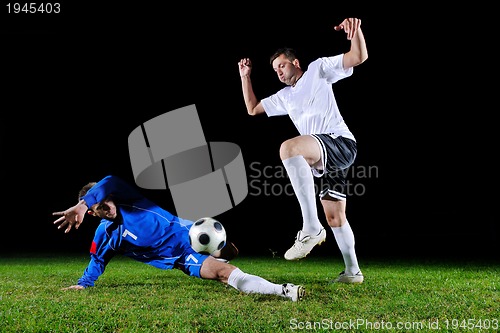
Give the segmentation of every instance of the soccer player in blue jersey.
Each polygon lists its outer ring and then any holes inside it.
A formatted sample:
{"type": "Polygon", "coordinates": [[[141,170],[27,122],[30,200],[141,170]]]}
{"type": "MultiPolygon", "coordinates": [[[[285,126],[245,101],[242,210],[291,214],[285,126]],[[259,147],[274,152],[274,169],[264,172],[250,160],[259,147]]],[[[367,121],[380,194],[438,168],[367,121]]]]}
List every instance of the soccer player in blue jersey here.
{"type": "Polygon", "coordinates": [[[332,88],[332,84],[352,75],[354,67],[363,63],[368,57],[365,40],[361,28],[361,20],[356,18],[347,18],[333,28],[337,31],[344,31],[350,41],[350,50],[344,53],[329,57],[321,57],[310,63],[306,69],[302,67],[293,49],[287,48],[280,49],[271,56],[270,62],[280,81],[287,86],[260,101],[255,95],[250,77],[252,68],[251,60],[245,57],[238,62],[244,100],[249,115],[266,114],[270,117],[288,115],[298,130],[299,135],[283,142],[280,148],[280,156],[300,205],[302,216],[302,228],[298,231],[294,244],[283,256],[288,260],[298,260],[307,256],[313,248],[326,240],[326,232],[318,218],[314,177],[321,178],[326,184],[320,191],[319,196],[326,218],[343,256],[345,268],[334,281],[345,283],[362,283],[364,278],[359,267],[354,247],[354,235],[346,216],[346,171],[354,162],[357,152],[356,140],[340,113],[332,88]]]}
{"type": "Polygon", "coordinates": [[[87,213],[102,219],[97,229],[90,250],[90,261],[82,276],[76,284],[62,289],[83,289],[94,286],[95,281],[103,274],[107,265],[114,256],[119,254],[164,270],[179,269],[187,275],[205,279],[216,280],[229,285],[242,292],[276,295],[295,301],[301,300],[306,292],[303,286],[289,283],[277,284],[255,275],[248,274],[226,261],[219,260],[212,256],[198,253],[190,245],[188,233],[193,222],[173,215],[142,195],[138,189],[130,185],[118,177],[110,175],[97,182],[88,183],[80,190],[78,203],[64,211],[52,213],[60,217],[53,222],[58,225],[58,230],[66,227],[65,232],[69,232],[74,225],[77,230],[87,213]]]}

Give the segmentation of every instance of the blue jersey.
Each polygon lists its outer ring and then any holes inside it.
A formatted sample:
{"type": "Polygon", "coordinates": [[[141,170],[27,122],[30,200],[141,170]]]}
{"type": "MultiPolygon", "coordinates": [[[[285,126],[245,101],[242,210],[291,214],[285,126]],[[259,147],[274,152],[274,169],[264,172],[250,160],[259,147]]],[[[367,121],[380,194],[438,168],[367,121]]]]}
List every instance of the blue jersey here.
{"type": "Polygon", "coordinates": [[[115,176],[107,176],[97,183],[82,198],[89,207],[102,201],[107,198],[111,198],[117,207],[118,214],[115,220],[102,219],[96,230],[90,251],[91,260],[83,275],[78,281],[78,285],[86,287],[93,286],[95,282],[104,271],[107,264],[117,253],[148,264],[161,269],[169,269],[178,268],[187,274],[198,277],[202,262],[208,257],[193,250],[190,245],[188,231],[193,222],[175,216],[143,196],[137,189],[115,176]]]}

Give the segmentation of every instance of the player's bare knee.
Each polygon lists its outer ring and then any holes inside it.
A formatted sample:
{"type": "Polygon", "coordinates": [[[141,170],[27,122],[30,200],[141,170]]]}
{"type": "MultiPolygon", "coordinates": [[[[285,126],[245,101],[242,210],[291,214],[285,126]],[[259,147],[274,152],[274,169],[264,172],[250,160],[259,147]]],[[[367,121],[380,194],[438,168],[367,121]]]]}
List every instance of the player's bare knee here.
{"type": "Polygon", "coordinates": [[[289,143],[289,139],[281,144],[279,152],[281,160],[284,160],[289,158],[294,155],[291,155],[291,146],[293,146],[289,143]]]}
{"type": "Polygon", "coordinates": [[[300,147],[295,143],[293,139],[291,139],[283,142],[280,147],[280,152],[279,150],[281,160],[283,160],[299,155],[301,155],[300,147]]]}
{"type": "Polygon", "coordinates": [[[328,217],[327,220],[328,225],[331,227],[340,227],[345,224],[346,220],[345,218],[335,217],[328,217]]]}

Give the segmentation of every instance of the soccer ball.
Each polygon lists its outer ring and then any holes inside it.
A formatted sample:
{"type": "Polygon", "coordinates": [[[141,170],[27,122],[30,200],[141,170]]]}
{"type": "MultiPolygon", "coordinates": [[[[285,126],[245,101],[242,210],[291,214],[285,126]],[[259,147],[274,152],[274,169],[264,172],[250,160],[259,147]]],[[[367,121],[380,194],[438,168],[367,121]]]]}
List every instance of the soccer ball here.
{"type": "Polygon", "coordinates": [[[191,246],[195,251],[204,254],[212,254],[216,251],[220,250],[226,245],[226,232],[222,224],[218,221],[210,217],[203,217],[193,223],[189,231],[189,238],[191,246]]]}

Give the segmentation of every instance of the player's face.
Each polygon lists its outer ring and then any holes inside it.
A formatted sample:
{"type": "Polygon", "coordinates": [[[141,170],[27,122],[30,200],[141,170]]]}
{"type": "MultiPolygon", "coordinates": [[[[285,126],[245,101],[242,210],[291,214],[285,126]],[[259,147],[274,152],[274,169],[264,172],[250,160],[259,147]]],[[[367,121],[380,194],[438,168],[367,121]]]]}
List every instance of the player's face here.
{"type": "Polygon", "coordinates": [[[117,210],[116,206],[112,200],[104,200],[103,202],[96,204],[91,207],[90,212],[91,214],[100,218],[104,218],[109,220],[113,220],[117,215],[117,210]]]}
{"type": "Polygon", "coordinates": [[[293,63],[282,54],[273,61],[272,66],[278,77],[280,81],[288,85],[293,85],[296,81],[297,72],[297,68],[294,63],[293,63]]]}

